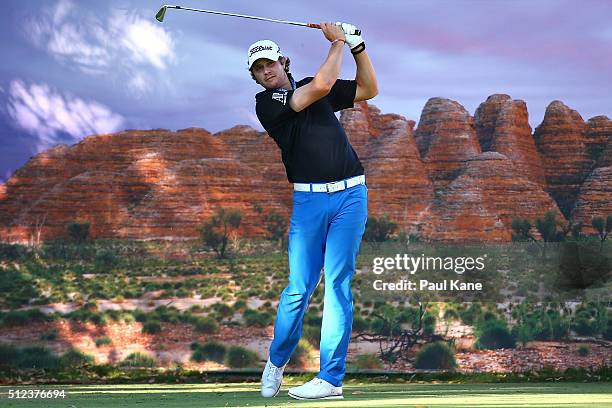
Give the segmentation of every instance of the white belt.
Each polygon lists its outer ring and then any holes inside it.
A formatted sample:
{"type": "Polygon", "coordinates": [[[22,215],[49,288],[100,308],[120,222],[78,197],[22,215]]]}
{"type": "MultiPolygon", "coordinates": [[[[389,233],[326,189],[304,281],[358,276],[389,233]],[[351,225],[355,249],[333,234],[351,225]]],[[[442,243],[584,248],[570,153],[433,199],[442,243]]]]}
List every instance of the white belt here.
{"type": "Polygon", "coordinates": [[[360,184],[365,184],[365,175],[360,175],[347,179],[335,182],[323,183],[294,183],[294,191],[311,192],[323,192],[330,193],[339,191],[353,187],[360,184]]]}

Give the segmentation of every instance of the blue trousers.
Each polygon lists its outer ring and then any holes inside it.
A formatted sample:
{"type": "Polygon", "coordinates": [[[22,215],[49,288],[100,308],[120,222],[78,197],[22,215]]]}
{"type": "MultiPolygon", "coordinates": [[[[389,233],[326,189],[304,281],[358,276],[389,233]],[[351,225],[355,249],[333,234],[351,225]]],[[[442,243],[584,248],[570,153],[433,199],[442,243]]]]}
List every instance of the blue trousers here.
{"type": "Polygon", "coordinates": [[[324,268],[325,285],[324,304],[320,348],[320,371],[318,377],[336,386],[341,386],[345,374],[348,346],[352,330],[353,314],[353,302],[350,284],[355,272],[355,263],[367,219],[367,188],[363,183],[344,190],[332,193],[294,191],[289,236],[289,284],[281,293],[274,329],[274,338],[270,347],[270,361],[279,368],[288,362],[301,337],[303,318],[311,296],[319,281],[322,267],[324,268]]]}

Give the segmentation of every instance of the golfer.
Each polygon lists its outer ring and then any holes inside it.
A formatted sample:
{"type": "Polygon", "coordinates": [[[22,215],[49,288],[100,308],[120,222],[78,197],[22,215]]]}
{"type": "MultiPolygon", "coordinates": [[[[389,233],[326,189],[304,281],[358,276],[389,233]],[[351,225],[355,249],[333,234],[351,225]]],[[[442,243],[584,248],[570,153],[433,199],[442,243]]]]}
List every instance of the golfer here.
{"type": "Polygon", "coordinates": [[[251,45],[248,52],[248,66],[254,80],[266,89],[256,95],[256,113],[262,125],[280,148],[288,179],[293,185],[293,211],[291,216],[288,247],[290,275],[288,285],[281,294],[267,363],[263,372],[261,394],[265,397],[277,396],[281,386],[283,371],[301,336],[303,318],[311,296],[317,285],[323,268],[325,280],[324,308],[321,332],[319,374],[311,381],[289,390],[289,396],[298,399],[342,398],[342,383],[345,373],[345,362],[352,328],[353,304],[350,282],[355,272],[355,263],[367,219],[367,190],[363,168],[334,112],[353,107],[354,102],[370,99],[377,94],[377,81],[361,35],[354,35],[355,27],[349,24],[321,23],[321,29],[330,46],[327,57],[315,75],[295,82],[289,71],[290,60],[282,54],[278,45],[271,40],[261,40],[251,45]],[[356,80],[338,80],[345,44],[350,48],[356,62],[356,80]]]}

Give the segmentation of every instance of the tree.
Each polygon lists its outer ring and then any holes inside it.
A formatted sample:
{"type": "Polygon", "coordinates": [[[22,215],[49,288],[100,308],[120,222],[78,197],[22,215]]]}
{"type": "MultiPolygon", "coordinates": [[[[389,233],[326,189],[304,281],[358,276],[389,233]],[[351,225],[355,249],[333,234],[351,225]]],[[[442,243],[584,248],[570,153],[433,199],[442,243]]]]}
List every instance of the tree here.
{"type": "Polygon", "coordinates": [[[526,219],[517,218],[513,218],[511,226],[513,231],[513,235],[512,237],[514,241],[535,240],[533,236],[530,231],[532,227],[530,222],[526,219]]]}
{"type": "Polygon", "coordinates": [[[79,222],[75,221],[68,224],[67,227],[69,237],[76,243],[82,243],[88,239],[90,231],[90,222],[79,222]]]}
{"type": "Polygon", "coordinates": [[[201,237],[204,244],[207,247],[214,250],[219,258],[224,258],[226,255],[227,247],[231,233],[235,232],[240,225],[242,218],[241,210],[220,208],[216,211],[214,215],[201,226],[201,237]]]}
{"type": "Polygon", "coordinates": [[[353,337],[353,340],[362,340],[379,344],[379,355],[382,360],[393,362],[400,358],[407,358],[407,353],[419,340],[427,338],[431,340],[440,340],[439,336],[431,334],[426,334],[424,328],[427,317],[427,303],[424,304],[419,302],[419,308],[408,308],[402,311],[396,308],[386,304],[374,310],[370,315],[373,320],[369,326],[369,330],[362,331],[353,337]]]}
{"type": "Polygon", "coordinates": [[[286,234],[287,227],[287,223],[284,217],[283,217],[273,209],[264,217],[265,226],[268,233],[268,239],[275,241],[279,241],[283,240],[286,234]]]}
{"type": "Polygon", "coordinates": [[[592,224],[593,228],[597,231],[600,239],[600,252],[602,251],[604,242],[609,234],[612,230],[612,215],[608,215],[606,219],[602,217],[594,217],[592,220],[592,224]]]}
{"type": "Polygon", "coordinates": [[[538,218],[536,221],[536,227],[542,238],[543,242],[552,242],[556,240],[557,236],[557,225],[556,216],[553,211],[546,211],[544,218],[538,218]]]}
{"type": "Polygon", "coordinates": [[[391,220],[387,214],[385,214],[379,218],[373,217],[368,217],[366,228],[364,234],[364,240],[367,242],[383,242],[389,239],[394,232],[397,228],[397,223],[391,220]]]}

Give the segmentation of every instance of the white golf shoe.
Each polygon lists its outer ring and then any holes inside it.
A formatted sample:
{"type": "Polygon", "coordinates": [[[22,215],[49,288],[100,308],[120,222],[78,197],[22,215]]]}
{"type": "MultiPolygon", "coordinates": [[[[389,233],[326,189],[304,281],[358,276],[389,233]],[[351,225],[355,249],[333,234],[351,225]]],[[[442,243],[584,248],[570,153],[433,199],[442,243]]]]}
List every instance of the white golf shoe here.
{"type": "Polygon", "coordinates": [[[262,375],[261,384],[261,395],[267,398],[271,397],[275,397],[279,392],[282,384],[283,373],[285,366],[281,367],[277,367],[271,363],[270,359],[268,358],[267,362],[262,375]]]}
{"type": "Polygon", "coordinates": [[[342,387],[336,387],[326,381],[316,377],[314,379],[300,386],[289,389],[288,394],[291,397],[297,399],[343,399],[342,391],[342,387]]]}

